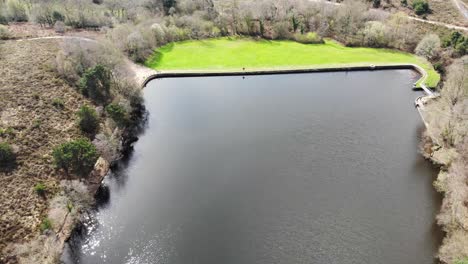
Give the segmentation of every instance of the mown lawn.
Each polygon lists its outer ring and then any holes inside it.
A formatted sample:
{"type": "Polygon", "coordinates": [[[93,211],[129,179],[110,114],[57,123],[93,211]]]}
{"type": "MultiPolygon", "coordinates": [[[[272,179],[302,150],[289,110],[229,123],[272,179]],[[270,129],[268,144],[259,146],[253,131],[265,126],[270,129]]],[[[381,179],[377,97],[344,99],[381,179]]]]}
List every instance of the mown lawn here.
{"type": "Polygon", "coordinates": [[[314,68],[344,66],[371,65],[412,64],[419,65],[429,73],[425,84],[434,88],[440,80],[440,76],[433,68],[431,64],[424,59],[408,53],[386,49],[364,48],[349,48],[328,39],[325,44],[303,44],[292,41],[279,41],[255,40],[244,38],[220,38],[215,39],[178,42],[169,44],[156,50],[155,54],[146,61],[146,66],[160,70],[185,70],[234,71],[262,69],[314,68]]]}

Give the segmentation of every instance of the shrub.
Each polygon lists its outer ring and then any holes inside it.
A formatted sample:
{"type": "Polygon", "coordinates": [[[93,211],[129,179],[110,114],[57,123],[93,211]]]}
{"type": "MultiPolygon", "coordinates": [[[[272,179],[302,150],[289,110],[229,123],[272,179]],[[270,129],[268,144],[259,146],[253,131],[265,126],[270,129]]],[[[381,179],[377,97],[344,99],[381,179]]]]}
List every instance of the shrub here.
{"type": "Polygon", "coordinates": [[[450,37],[450,41],[452,46],[455,46],[460,43],[463,42],[464,36],[460,33],[456,31],[457,32],[453,32],[450,37]]]}
{"type": "Polygon", "coordinates": [[[430,10],[428,2],[425,0],[414,0],[412,4],[412,6],[414,10],[417,15],[421,15],[429,13],[430,10]]]}
{"type": "Polygon", "coordinates": [[[85,105],[81,107],[77,113],[79,119],[78,120],[78,124],[81,130],[82,131],[88,134],[94,135],[97,131],[99,127],[99,120],[96,111],[92,108],[91,108],[86,105],[85,105]]]}
{"type": "Polygon", "coordinates": [[[83,95],[87,96],[93,100],[97,103],[103,104],[107,102],[110,98],[111,74],[110,70],[106,67],[100,64],[86,70],[84,74],[81,78],[79,82],[79,86],[83,95]]]}
{"type": "MultiPolygon", "coordinates": [[[[89,69],[99,64],[103,65],[106,69],[115,69],[118,67],[122,67],[124,57],[122,53],[115,48],[113,44],[118,44],[118,42],[111,43],[106,40],[102,40],[98,42],[93,42],[74,39],[64,39],[61,45],[61,49],[56,56],[55,64],[55,68],[62,78],[66,80],[71,84],[75,85],[80,83],[80,79],[85,73],[89,69]]],[[[112,74],[112,82],[114,77],[112,74]]]]}
{"type": "Polygon", "coordinates": [[[151,29],[153,33],[157,43],[160,45],[162,45],[166,44],[165,33],[163,28],[160,24],[156,23],[155,22],[152,26],[151,24],[151,29]]]}
{"type": "Polygon", "coordinates": [[[324,43],[323,39],[314,32],[310,32],[306,34],[302,34],[298,33],[294,34],[294,40],[301,43],[308,44],[313,44],[324,43]]]}
{"type": "Polygon", "coordinates": [[[53,155],[55,166],[60,169],[64,169],[66,173],[71,171],[79,175],[84,176],[89,174],[93,168],[95,163],[98,158],[97,150],[93,144],[89,140],[81,138],[77,140],[64,143],[56,147],[53,151],[53,155]]]}
{"type": "Polygon", "coordinates": [[[7,136],[14,136],[15,134],[15,132],[13,128],[9,127],[5,129],[0,128],[0,137],[7,136]]]}
{"type": "Polygon", "coordinates": [[[38,129],[41,125],[42,124],[41,120],[37,119],[36,119],[34,120],[33,121],[32,128],[34,129],[38,129]]]}
{"type": "Polygon", "coordinates": [[[72,212],[73,208],[74,207],[72,202],[70,201],[68,201],[66,207],[67,205],[67,208],[68,212],[72,212]]]}
{"type": "Polygon", "coordinates": [[[44,195],[46,190],[46,186],[42,183],[39,183],[35,185],[34,189],[37,194],[42,196],[44,195]]]}
{"type": "Polygon", "coordinates": [[[150,45],[145,39],[139,31],[135,31],[128,35],[126,42],[126,45],[125,50],[128,55],[133,61],[138,62],[144,62],[145,60],[152,52],[150,45]]]}
{"type": "Polygon", "coordinates": [[[457,54],[457,55],[462,56],[468,53],[468,37],[465,37],[460,33],[456,31],[454,32],[448,36],[446,36],[443,40],[442,46],[445,47],[450,47],[454,48],[454,49],[457,54]]]}
{"type": "Polygon", "coordinates": [[[119,159],[120,155],[120,150],[119,152],[121,146],[120,141],[120,137],[121,135],[118,130],[117,133],[113,133],[112,135],[106,135],[102,133],[99,134],[94,138],[93,143],[100,154],[101,156],[109,162],[112,162],[118,159],[119,159]]]}
{"type": "Polygon", "coordinates": [[[3,40],[9,39],[11,36],[11,35],[7,27],[8,26],[1,25],[0,23],[0,39],[3,40]]]}
{"type": "Polygon", "coordinates": [[[56,32],[57,33],[61,34],[65,33],[65,25],[63,21],[57,21],[56,23],[55,21],[54,29],[56,32]]]}
{"type": "Polygon", "coordinates": [[[0,143],[0,170],[3,170],[11,168],[15,164],[16,158],[12,148],[9,144],[5,143],[0,143]]]}
{"type": "Polygon", "coordinates": [[[464,258],[466,259],[462,259],[455,261],[455,263],[453,264],[468,264],[468,258],[464,258]]]}
{"type": "Polygon", "coordinates": [[[462,37],[462,41],[461,41],[455,45],[455,50],[458,54],[458,55],[462,56],[467,54],[468,52],[468,37],[462,37]]]}
{"type": "Polygon", "coordinates": [[[109,115],[116,123],[119,127],[122,127],[126,125],[128,121],[128,116],[127,112],[123,106],[113,103],[111,103],[106,107],[106,111],[109,115]]]}
{"type": "Polygon", "coordinates": [[[6,10],[8,14],[9,18],[9,20],[17,22],[23,22],[28,21],[28,17],[26,11],[26,9],[25,4],[17,0],[10,0],[8,1],[7,2],[7,6],[6,10]]]}
{"type": "Polygon", "coordinates": [[[55,10],[52,13],[53,22],[54,21],[64,21],[65,19],[65,18],[59,11],[55,10]]]}
{"type": "Polygon", "coordinates": [[[435,62],[437,63],[434,63],[434,68],[437,72],[441,73],[441,74],[445,72],[444,66],[443,63],[439,62],[435,62]]]}
{"type": "Polygon", "coordinates": [[[437,56],[440,49],[441,45],[439,37],[435,34],[431,34],[427,35],[420,41],[415,50],[415,54],[431,59],[437,56]]]}
{"type": "Polygon", "coordinates": [[[43,232],[47,230],[51,230],[52,228],[52,222],[49,218],[45,217],[42,221],[40,225],[40,229],[42,233],[43,232]]]}
{"type": "Polygon", "coordinates": [[[31,16],[32,20],[42,26],[53,26],[55,21],[54,20],[52,15],[52,11],[50,7],[39,4],[35,4],[31,11],[31,16]]]}
{"type": "Polygon", "coordinates": [[[381,47],[386,46],[388,42],[386,36],[387,36],[386,32],[386,28],[384,24],[378,21],[371,21],[366,23],[364,31],[365,40],[367,44],[368,45],[372,47],[381,47]]]}
{"type": "Polygon", "coordinates": [[[8,22],[6,3],[1,1],[0,2],[0,24],[2,24],[7,25],[9,21],[8,22]]]}
{"type": "Polygon", "coordinates": [[[289,23],[285,22],[279,22],[275,24],[273,28],[274,34],[274,38],[277,39],[289,39],[291,38],[291,34],[289,26],[289,23]]]}
{"type": "Polygon", "coordinates": [[[173,9],[176,5],[176,0],[164,0],[162,1],[163,5],[164,11],[166,14],[166,15],[171,14],[174,12],[170,12],[172,7],[173,9]]]}
{"type": "Polygon", "coordinates": [[[63,109],[64,107],[64,103],[62,99],[58,98],[54,98],[52,101],[52,105],[57,108],[59,109],[63,109]]]}
{"type": "Polygon", "coordinates": [[[301,22],[297,19],[295,15],[293,15],[291,19],[291,23],[293,24],[291,24],[293,28],[293,32],[296,32],[299,27],[300,23],[301,22]]]}

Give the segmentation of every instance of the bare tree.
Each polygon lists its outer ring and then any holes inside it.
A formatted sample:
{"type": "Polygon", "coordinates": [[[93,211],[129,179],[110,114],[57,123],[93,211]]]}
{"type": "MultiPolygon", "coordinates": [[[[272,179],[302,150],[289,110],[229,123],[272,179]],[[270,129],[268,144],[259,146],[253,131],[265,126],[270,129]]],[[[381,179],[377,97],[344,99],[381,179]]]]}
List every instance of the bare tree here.
{"type": "Polygon", "coordinates": [[[439,37],[435,34],[429,34],[424,37],[419,43],[415,50],[416,54],[424,57],[430,59],[435,58],[438,54],[440,50],[441,45],[439,37]]]}

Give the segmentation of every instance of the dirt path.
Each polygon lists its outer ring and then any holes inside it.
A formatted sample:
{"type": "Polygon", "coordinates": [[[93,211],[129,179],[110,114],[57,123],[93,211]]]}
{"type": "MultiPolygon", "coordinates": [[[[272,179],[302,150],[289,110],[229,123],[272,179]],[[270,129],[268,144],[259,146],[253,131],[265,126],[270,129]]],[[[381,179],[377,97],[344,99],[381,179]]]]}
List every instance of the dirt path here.
{"type": "Polygon", "coordinates": [[[137,84],[141,86],[145,83],[146,79],[153,75],[157,74],[157,71],[153,69],[137,64],[133,62],[128,59],[125,59],[128,67],[131,72],[133,72],[134,79],[137,83],[137,84]]]}
{"type": "Polygon", "coordinates": [[[467,5],[459,0],[452,0],[454,3],[456,7],[464,17],[464,18],[468,20],[468,9],[467,5]]]}
{"type": "Polygon", "coordinates": [[[15,40],[19,42],[24,41],[30,41],[46,39],[72,39],[85,41],[90,42],[97,42],[96,40],[84,37],[74,36],[48,36],[44,37],[40,37],[21,39],[20,39],[15,40]]]}

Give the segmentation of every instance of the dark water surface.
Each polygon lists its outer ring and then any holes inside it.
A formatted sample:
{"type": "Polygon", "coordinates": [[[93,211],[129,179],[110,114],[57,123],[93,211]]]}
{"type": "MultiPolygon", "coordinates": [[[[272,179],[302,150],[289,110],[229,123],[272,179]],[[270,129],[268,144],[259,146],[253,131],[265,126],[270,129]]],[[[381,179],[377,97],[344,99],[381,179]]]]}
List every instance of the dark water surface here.
{"type": "Polygon", "coordinates": [[[109,202],[101,206],[96,214],[96,225],[64,256],[72,263],[168,263],[172,264],[335,263],[409,264],[432,263],[439,241],[434,221],[435,214],[439,206],[439,198],[431,186],[436,172],[418,153],[417,147],[422,124],[412,101],[420,94],[411,90],[412,83],[417,79],[415,73],[405,70],[367,72],[298,74],[267,76],[193,78],[153,80],[145,90],[145,101],[150,114],[148,127],[135,146],[135,153],[124,168],[107,179],[110,192],[109,202]]]}

